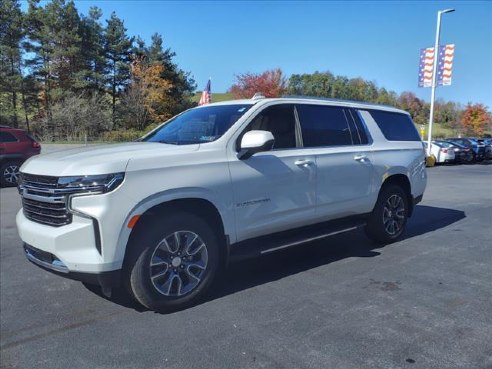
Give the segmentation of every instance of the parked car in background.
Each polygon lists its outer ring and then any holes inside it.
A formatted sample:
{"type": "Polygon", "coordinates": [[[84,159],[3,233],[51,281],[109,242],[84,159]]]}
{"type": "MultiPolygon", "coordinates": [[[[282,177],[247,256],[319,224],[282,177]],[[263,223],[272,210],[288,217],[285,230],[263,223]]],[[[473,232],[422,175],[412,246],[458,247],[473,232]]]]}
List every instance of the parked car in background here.
{"type": "MultiPolygon", "coordinates": [[[[436,164],[451,163],[455,162],[455,153],[454,149],[450,147],[448,148],[449,144],[442,144],[436,141],[432,141],[431,146],[431,154],[436,158],[436,164]]],[[[427,152],[428,146],[427,142],[424,142],[425,148],[427,152]]]]}
{"type": "Polygon", "coordinates": [[[485,146],[485,159],[487,160],[491,160],[492,158],[492,138],[483,138],[485,139],[481,139],[481,140],[485,146]]]}
{"type": "Polygon", "coordinates": [[[454,150],[455,156],[455,162],[460,163],[469,163],[473,162],[474,158],[473,152],[472,149],[457,143],[453,143],[443,140],[436,140],[435,142],[441,145],[446,148],[454,150]]]}
{"type": "Polygon", "coordinates": [[[457,143],[461,145],[465,146],[469,148],[473,151],[474,159],[474,161],[480,161],[484,160],[485,156],[485,145],[473,139],[469,138],[448,138],[447,141],[453,143],[457,143]]]}
{"type": "Polygon", "coordinates": [[[41,150],[41,144],[23,129],[13,128],[6,126],[0,126],[0,184],[2,187],[7,186],[14,186],[17,184],[17,180],[19,169],[23,162],[32,156],[39,154],[41,150]]]}

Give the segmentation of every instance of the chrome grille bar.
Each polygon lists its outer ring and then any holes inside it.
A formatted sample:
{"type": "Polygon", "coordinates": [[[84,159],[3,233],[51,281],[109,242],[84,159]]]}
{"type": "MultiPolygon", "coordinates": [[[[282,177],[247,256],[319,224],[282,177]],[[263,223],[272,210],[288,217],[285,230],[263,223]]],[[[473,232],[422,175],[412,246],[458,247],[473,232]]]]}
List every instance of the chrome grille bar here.
{"type": "Polygon", "coordinates": [[[75,192],[57,188],[58,177],[41,176],[21,173],[20,180],[19,191],[22,197],[23,208],[23,212],[27,219],[42,224],[57,227],[72,223],[72,214],[68,211],[67,204],[67,195],[75,192]]]}

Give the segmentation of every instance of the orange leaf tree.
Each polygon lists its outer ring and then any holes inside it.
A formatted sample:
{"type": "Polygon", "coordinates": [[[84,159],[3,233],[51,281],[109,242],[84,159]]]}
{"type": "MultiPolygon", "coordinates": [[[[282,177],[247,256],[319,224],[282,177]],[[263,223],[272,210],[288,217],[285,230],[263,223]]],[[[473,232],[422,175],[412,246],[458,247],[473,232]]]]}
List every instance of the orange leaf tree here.
{"type": "Polygon", "coordinates": [[[228,90],[237,98],[251,98],[257,92],[261,93],[266,97],[279,97],[285,93],[287,85],[286,79],[281,69],[277,68],[278,69],[269,70],[258,74],[248,73],[236,75],[237,82],[228,90]]]}
{"type": "Polygon", "coordinates": [[[473,136],[482,137],[486,128],[491,122],[492,118],[485,105],[481,104],[474,104],[468,103],[468,104],[461,117],[461,122],[465,131],[465,134],[473,136]]]}
{"type": "Polygon", "coordinates": [[[133,116],[131,127],[127,128],[134,128],[141,130],[145,127],[149,120],[153,122],[161,122],[166,120],[171,117],[165,106],[169,103],[169,91],[172,86],[171,82],[163,77],[164,67],[161,63],[148,64],[144,56],[134,56],[131,66],[131,83],[122,103],[127,103],[125,109],[130,111],[133,116]]]}

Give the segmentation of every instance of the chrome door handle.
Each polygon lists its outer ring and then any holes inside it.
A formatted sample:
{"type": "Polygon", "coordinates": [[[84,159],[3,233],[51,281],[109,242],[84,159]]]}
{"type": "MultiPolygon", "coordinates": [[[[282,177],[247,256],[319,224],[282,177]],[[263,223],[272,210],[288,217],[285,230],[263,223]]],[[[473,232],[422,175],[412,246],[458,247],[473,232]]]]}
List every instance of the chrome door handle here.
{"type": "Polygon", "coordinates": [[[369,162],[370,162],[369,158],[366,155],[360,154],[354,156],[354,160],[362,163],[369,162]]]}
{"type": "Polygon", "coordinates": [[[300,166],[306,167],[312,165],[313,163],[313,161],[312,160],[308,160],[302,159],[303,160],[299,160],[295,161],[295,165],[300,166]]]}

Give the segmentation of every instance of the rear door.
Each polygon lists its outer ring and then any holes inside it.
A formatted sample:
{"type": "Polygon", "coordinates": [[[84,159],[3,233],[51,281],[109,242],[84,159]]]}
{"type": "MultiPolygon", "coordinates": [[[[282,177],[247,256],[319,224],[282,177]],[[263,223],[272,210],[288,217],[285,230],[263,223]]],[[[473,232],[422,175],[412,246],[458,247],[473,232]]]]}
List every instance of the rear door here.
{"type": "Polygon", "coordinates": [[[361,123],[356,116],[356,112],[348,108],[336,106],[305,104],[298,104],[296,107],[300,123],[304,150],[315,156],[317,169],[316,208],[317,216],[320,221],[370,212],[376,200],[378,187],[377,178],[372,163],[372,155],[367,134],[361,123]]]}

